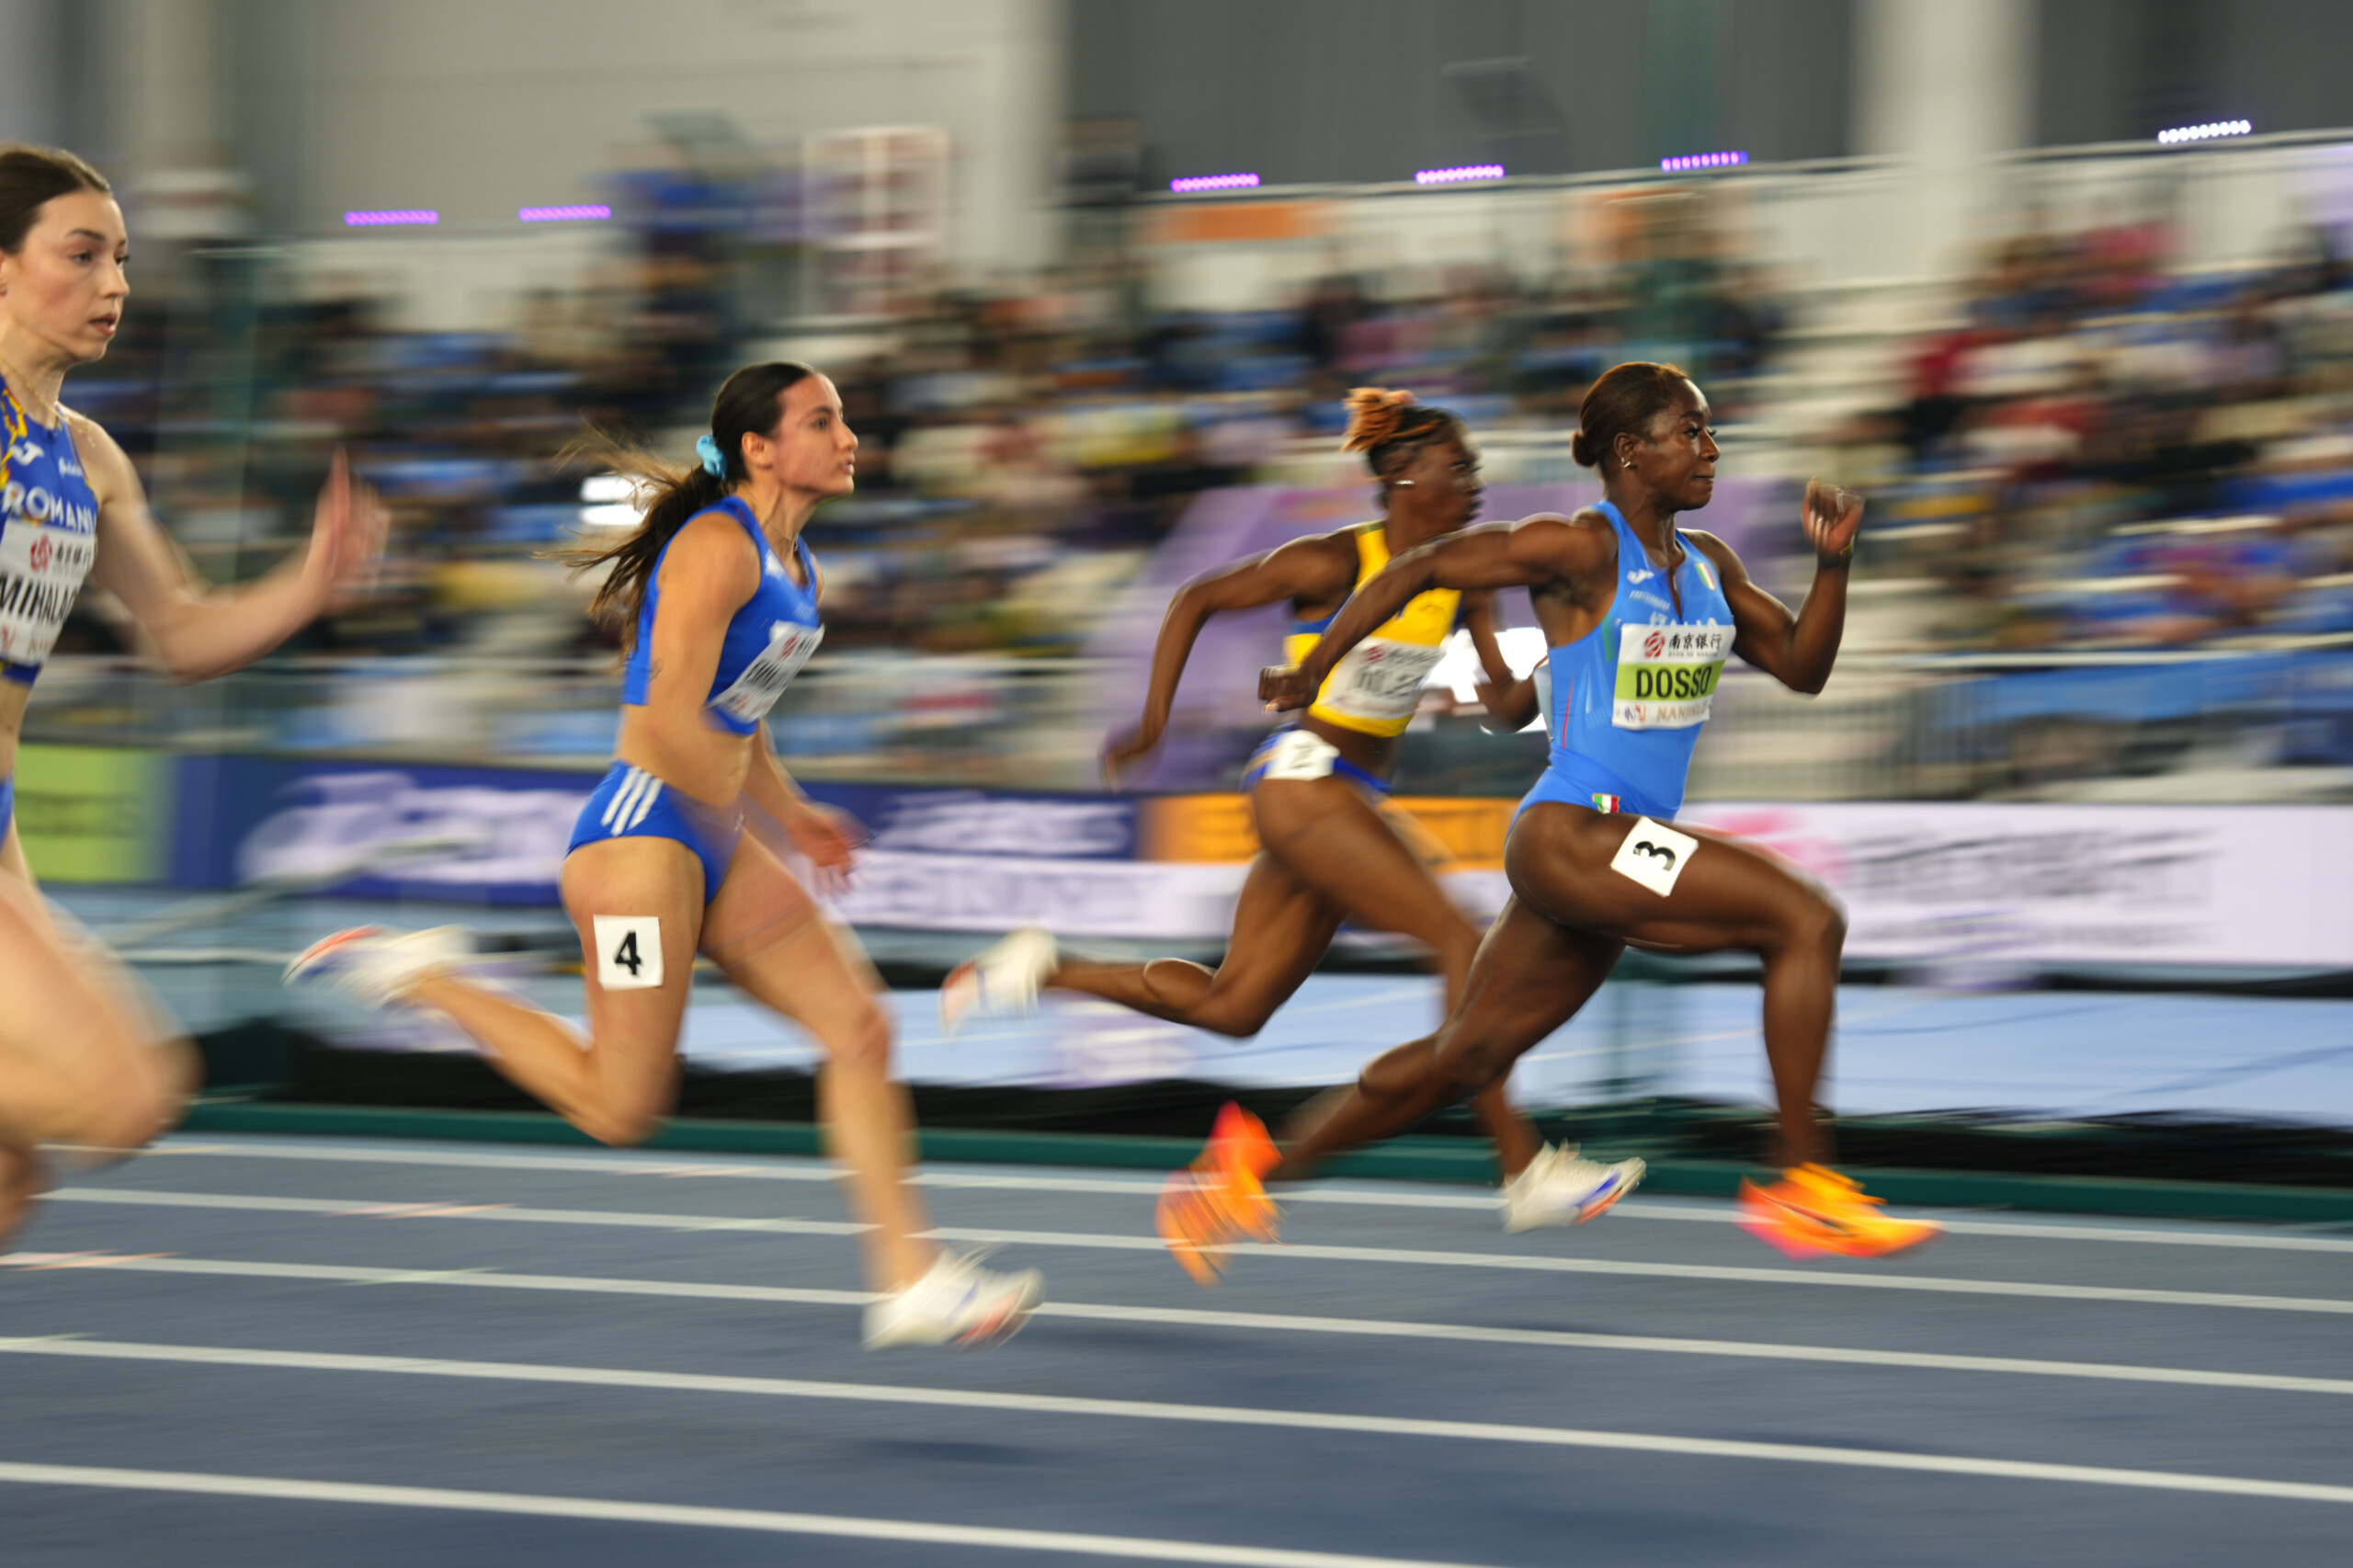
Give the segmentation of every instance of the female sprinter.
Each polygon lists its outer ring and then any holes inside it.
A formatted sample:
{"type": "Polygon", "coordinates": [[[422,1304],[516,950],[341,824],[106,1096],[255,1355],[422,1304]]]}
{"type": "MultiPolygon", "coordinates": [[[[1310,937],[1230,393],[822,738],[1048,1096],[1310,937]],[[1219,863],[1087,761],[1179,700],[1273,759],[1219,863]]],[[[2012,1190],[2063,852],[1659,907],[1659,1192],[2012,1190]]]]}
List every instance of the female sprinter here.
{"type": "MultiPolygon", "coordinates": [[[[1386,801],[1399,739],[1415,711],[1424,680],[1457,625],[1468,626],[1491,684],[1481,689],[1492,702],[1513,680],[1495,640],[1487,594],[1434,587],[1392,606],[1365,646],[1329,663],[1308,713],[1262,743],[1244,775],[1261,846],[1239,894],[1227,958],[1215,971],[1177,960],[1113,965],[1063,959],[1042,929],[1021,930],[952,974],[942,994],[943,1017],[951,1024],[969,1007],[1026,1008],[1041,984],[1097,995],[1161,1018],[1236,1037],[1254,1035],[1298,989],[1328,949],[1342,920],[1408,937],[1434,949],[1454,1006],[1480,933],[1445,896],[1425,860],[1444,858],[1427,834],[1386,801]]],[[[1296,621],[1286,655],[1301,660],[1355,593],[1395,555],[1460,529],[1477,514],[1483,493],[1476,456],[1457,416],[1400,392],[1367,388],[1352,392],[1344,450],[1361,451],[1381,488],[1382,519],[1296,541],[1194,578],[1172,601],[1155,647],[1142,722],[1106,754],[1114,773],[1158,744],[1189,652],[1211,615],[1289,601],[1296,621]]],[[[1640,1178],[1641,1162],[1608,1167],[1539,1145],[1532,1128],[1510,1109],[1499,1074],[1473,1101],[1499,1151],[1507,1228],[1572,1223],[1597,1213],[1640,1178]]]]}
{"type": "Polygon", "coordinates": [[[851,865],[856,825],[804,798],[775,760],[764,717],[820,642],[821,578],[801,533],[817,506],[853,490],[857,443],[830,380],[797,363],[743,368],[719,390],[698,468],[674,472],[638,454],[592,442],[589,452],[641,481],[653,497],[640,529],[613,548],[578,553],[579,565],[610,565],[593,608],[631,632],[616,762],[577,821],[560,885],[585,953],[590,1038],[585,1042],[559,1018],[463,976],[463,933],[446,927],[398,936],[369,927],[328,937],[293,962],[288,979],[320,978],[374,1006],[394,1001],[441,1012],[478,1041],[503,1073],[600,1142],[629,1145],[648,1137],[675,1096],[676,1049],[699,949],[742,990],[811,1031],[825,1054],[819,1102],[833,1150],[847,1165],[853,1204],[870,1222],[868,1346],[993,1342],[1018,1329],[1042,1295],[1037,1273],[992,1274],[921,1239],[928,1224],[902,1176],[909,1116],[890,1072],[892,1028],[863,953],[758,835],[772,824],[786,853],[806,857],[823,879],[838,880],[851,865]]]}
{"type": "Polygon", "coordinates": [[[1764,1037],[1778,1096],[1782,1179],[1768,1188],[1743,1184],[1744,1225],[1787,1252],[1880,1256],[1927,1240],[1937,1227],[1888,1218],[1850,1181],[1818,1165],[1814,1092],[1825,1052],[1845,929],[1842,913],[1822,891],[1773,858],[1720,835],[1697,836],[1666,826],[1681,805],[1690,753],[1728,653],[1735,653],[1795,690],[1818,692],[1832,668],[1843,628],[1847,580],[1863,506],[1858,496],[1815,481],[1805,493],[1802,525],[1818,555],[1815,583],[1796,616],[1754,584],[1722,540],[1675,527],[1676,515],[1708,505],[1719,454],[1700,389],[1674,367],[1635,361],[1611,369],[1585,397],[1573,451],[1580,464],[1601,466],[1606,500],[1568,518],[1547,514],[1440,539],[1404,555],[1364,586],[1296,668],[1267,671],[1264,695],[1285,709],[1303,705],[1333,666],[1399,607],[1435,588],[1529,587],[1550,647],[1551,765],[1515,818],[1506,848],[1513,897],[1480,948],[1459,1006],[1438,1033],[1378,1057],[1334,1112],[1279,1153],[1237,1108],[1197,1166],[1174,1177],[1162,1200],[1161,1229],[1188,1267],[1237,1234],[1267,1234],[1273,1215],[1260,1181],[1295,1178],[1332,1152],[1392,1135],[1427,1112],[1488,1088],[1592,995],[1627,943],[1669,951],[1751,950],[1764,960],[1764,1037]]]}
{"type": "Polygon", "coordinates": [[[198,680],[236,669],[272,649],[318,613],[340,586],[371,570],[382,536],[383,514],[337,460],[319,503],[309,547],[263,579],[233,593],[210,593],[189,580],[181,558],[153,520],[132,464],[103,428],[59,403],[67,371],[103,358],[119,328],[128,291],[126,226],[107,181],[80,158],[56,149],[0,145],[0,1239],[22,1220],[40,1181],[36,1146],[45,1142],[113,1150],[136,1149],[172,1123],[197,1078],[197,1060],[183,1040],[165,1040],[130,978],[94,941],[62,926],[39,895],[13,824],[13,778],[23,713],[64,619],[85,582],[114,593],[143,627],[161,662],[176,679],[198,680]]]}

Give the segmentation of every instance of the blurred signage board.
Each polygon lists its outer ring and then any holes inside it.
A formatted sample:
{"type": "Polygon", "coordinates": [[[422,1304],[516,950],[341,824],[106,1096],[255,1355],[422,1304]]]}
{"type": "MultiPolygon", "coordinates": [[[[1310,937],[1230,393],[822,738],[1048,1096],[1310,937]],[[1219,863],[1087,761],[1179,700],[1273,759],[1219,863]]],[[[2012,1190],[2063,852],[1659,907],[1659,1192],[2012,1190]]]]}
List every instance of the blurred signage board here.
{"type": "Polygon", "coordinates": [[[1162,206],[1150,211],[1145,242],[1153,244],[1274,242],[1313,239],[1325,233],[1330,213],[1325,203],[1303,201],[1255,200],[1162,206]]]}
{"type": "Polygon", "coordinates": [[[1843,901],[1850,923],[1846,950],[1851,958],[1972,962],[2023,971],[2063,965],[2254,966],[2270,968],[2353,968],[2353,903],[2343,893],[2353,875],[2353,813],[2336,806],[2146,806],[1975,802],[1745,804],[1709,802],[1688,808],[1680,821],[1727,831],[1781,855],[1818,877],[1843,901]]]}
{"type": "MultiPolygon", "coordinates": [[[[1259,850],[1248,797],[1238,793],[1207,793],[1157,797],[1142,801],[1139,834],[1142,858],[1155,861],[1228,863],[1250,860],[1259,850]]],[[[1468,869],[1498,869],[1502,866],[1505,836],[1518,802],[1518,798],[1450,797],[1396,797],[1387,803],[1386,812],[1427,861],[1468,869]]]]}
{"type": "Polygon", "coordinates": [[[16,819],[28,863],[37,879],[62,883],[142,883],[161,881],[165,870],[172,762],[165,755],[139,749],[25,744],[16,762],[16,819]]]}
{"type": "MultiPolygon", "coordinates": [[[[2353,814],[2336,807],[2100,805],[1950,802],[1704,803],[1688,809],[1681,822],[1737,835],[1816,875],[1847,907],[1851,958],[2017,969],[2109,964],[2353,970],[2353,814]]],[[[223,887],[268,877],[359,897],[551,906],[572,824],[598,777],[588,773],[429,767],[27,746],[17,770],[22,835],[38,873],[65,881],[152,881],[167,863],[158,824],[170,819],[169,878],[180,886],[223,887]]],[[[989,933],[1037,920],[1072,937],[1209,940],[1222,937],[1256,842],[1244,796],[1054,796],[815,782],[809,793],[858,817],[873,834],[840,915],[864,926],[989,933]]],[[[1452,863],[1449,894],[1482,918],[1502,903],[1501,848],[1516,801],[1409,798],[1394,803],[1429,859],[1452,863]]]]}

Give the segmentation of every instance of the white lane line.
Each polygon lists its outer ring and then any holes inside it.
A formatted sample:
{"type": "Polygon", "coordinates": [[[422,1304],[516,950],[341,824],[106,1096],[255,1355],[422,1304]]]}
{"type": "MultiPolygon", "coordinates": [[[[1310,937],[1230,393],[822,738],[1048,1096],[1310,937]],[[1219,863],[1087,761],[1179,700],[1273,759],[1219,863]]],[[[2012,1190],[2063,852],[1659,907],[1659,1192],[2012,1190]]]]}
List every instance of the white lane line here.
{"type": "MultiPolygon", "coordinates": [[[[2226,1388],[2353,1396],[2353,1380],[2100,1363],[1663,1336],[1508,1328],[1383,1320],[1051,1301],[1038,1308],[1040,1317],[1554,1348],[1666,1354],[2226,1388]]],[[[140,1273],[286,1279],[359,1285],[427,1285],[801,1305],[859,1307],[874,1299],[863,1291],[513,1273],[486,1269],[438,1271],[148,1256],[12,1254],[0,1257],[0,1265],[28,1268],[110,1268],[140,1273]]]]}
{"type": "MultiPolygon", "coordinates": [[[[1686,1264],[1333,1245],[1243,1243],[1232,1252],[1280,1260],[1347,1262],[1674,1279],[2310,1312],[2353,1315],[2353,1300],[1972,1279],[1963,1278],[1686,1264]]],[[[45,1195],[51,1201],[308,1213],[334,1216],[554,1223],[679,1231],[727,1231],[835,1235],[860,1234],[866,1227],[852,1222],[527,1208],[518,1206],[425,1206],[267,1196],[64,1187],[45,1195]]],[[[926,1234],[941,1241],[1098,1250],[1159,1252],[1165,1244],[1150,1236],[940,1226],[926,1234]]]]}
{"type": "Polygon", "coordinates": [[[395,1375],[970,1409],[1233,1426],[1348,1433],[1766,1460],[2353,1504],[2353,1486],[1902,1451],[1684,1437],[1644,1433],[1086,1397],[565,1366],[51,1338],[0,1340],[0,1353],[154,1363],[395,1375]]]}
{"type": "MultiPolygon", "coordinates": [[[[230,1143],[166,1142],[145,1151],[145,1154],[415,1165],[440,1168],[540,1170],[586,1174],[834,1183],[839,1173],[828,1164],[740,1164],[639,1155],[580,1156],[230,1143]]],[[[1957,1219],[1940,1221],[1949,1233],[2046,1240],[2353,1254],[2353,1239],[2245,1231],[2172,1229],[1957,1219]]],[[[922,1185],[945,1190],[986,1189],[1151,1197],[1160,1191],[1160,1179],[1062,1177],[923,1171],[910,1178],[922,1185]]],[[[1498,1199],[1492,1193],[1428,1193],[1317,1186],[1285,1190],[1282,1202],[1385,1208],[1497,1211],[1498,1199]]],[[[1636,1198],[1614,1207],[1611,1217],[1729,1225],[1738,1218],[1728,1204],[1712,1207],[1656,1202],[1636,1198]]]]}
{"type": "Polygon", "coordinates": [[[926,1523],[835,1516],[535,1494],[99,1467],[0,1462],[0,1483],[440,1510],[725,1529],[1258,1568],[1468,1568],[1472,1565],[1362,1555],[1056,1531],[926,1523]]]}

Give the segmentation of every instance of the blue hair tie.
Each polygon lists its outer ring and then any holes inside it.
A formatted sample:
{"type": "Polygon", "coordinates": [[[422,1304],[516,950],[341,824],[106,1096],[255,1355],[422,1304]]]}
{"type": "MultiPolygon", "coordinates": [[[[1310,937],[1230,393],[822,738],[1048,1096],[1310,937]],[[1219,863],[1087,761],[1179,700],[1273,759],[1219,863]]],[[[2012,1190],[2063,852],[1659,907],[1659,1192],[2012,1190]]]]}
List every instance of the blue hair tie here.
{"type": "Polygon", "coordinates": [[[725,478],[726,466],[722,452],[712,436],[707,434],[697,438],[695,449],[703,469],[714,477],[725,478]]]}

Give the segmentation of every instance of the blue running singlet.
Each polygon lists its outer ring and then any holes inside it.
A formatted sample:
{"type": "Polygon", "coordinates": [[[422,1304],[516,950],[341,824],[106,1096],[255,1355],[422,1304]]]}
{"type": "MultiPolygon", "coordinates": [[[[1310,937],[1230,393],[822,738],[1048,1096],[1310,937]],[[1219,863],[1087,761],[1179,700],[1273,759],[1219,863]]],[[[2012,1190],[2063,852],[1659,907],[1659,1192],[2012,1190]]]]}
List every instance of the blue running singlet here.
{"type": "MultiPolygon", "coordinates": [[[[760,584],[750,599],[734,612],[726,631],[707,707],[715,722],[739,735],[751,735],[824,638],[817,608],[815,569],[804,539],[795,540],[795,553],[803,579],[797,585],[767,541],[748,505],[732,494],[688,522],[716,511],[731,516],[745,528],[760,556],[760,584]]],[[[653,629],[659,598],[659,571],[670,544],[665,543],[646,582],[633,650],[625,671],[623,702],[642,707],[646,701],[653,629]]]]}
{"type": "MultiPolygon", "coordinates": [[[[733,734],[752,735],[822,640],[814,565],[804,540],[794,541],[802,581],[796,584],[769,544],[746,503],[730,495],[707,511],[730,515],[746,530],[760,556],[759,586],[729,620],[706,709],[712,721],[733,734]]],[[[740,834],[740,819],[690,799],[643,768],[616,760],[576,821],[566,852],[608,838],[648,836],[676,839],[695,855],[704,869],[704,903],[716,898],[740,834]]],[[[642,707],[647,697],[660,565],[669,548],[666,542],[646,583],[632,653],[624,676],[623,703],[642,707]]]]}
{"type": "Polygon", "coordinates": [[[1684,562],[1673,573],[1673,589],[1613,503],[1598,505],[1618,533],[1618,587],[1609,609],[1593,630],[1574,642],[1551,648],[1544,716],[1552,743],[1549,766],[1518,809],[1539,801],[1561,801],[1607,811],[1627,811],[1670,822],[1682,805],[1691,753],[1737,632],[1714,565],[1683,537],[1684,562]]]}
{"type": "Polygon", "coordinates": [[[38,677],[95,560],[98,505],[63,417],[54,428],[32,422],[4,385],[0,388],[0,677],[29,687],[38,677]]]}

